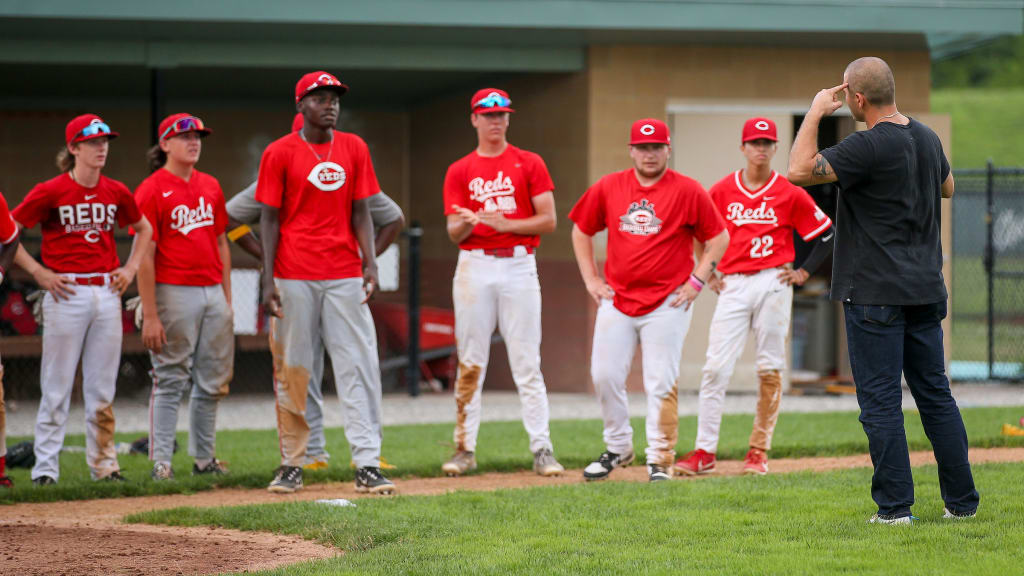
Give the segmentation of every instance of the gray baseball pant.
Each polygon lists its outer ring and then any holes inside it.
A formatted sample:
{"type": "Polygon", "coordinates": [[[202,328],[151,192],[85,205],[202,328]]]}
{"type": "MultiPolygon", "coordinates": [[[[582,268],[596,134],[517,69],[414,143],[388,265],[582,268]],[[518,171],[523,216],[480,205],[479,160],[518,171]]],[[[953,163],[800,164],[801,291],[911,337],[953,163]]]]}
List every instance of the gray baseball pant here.
{"type": "Polygon", "coordinates": [[[219,400],[227,394],[233,373],[234,348],[233,317],[221,285],[193,286],[156,284],[157,312],[164,326],[167,342],[159,354],[151,352],[154,376],[150,407],[150,459],[156,462],[170,462],[172,458],[178,412],[182,397],[191,388],[189,407],[190,417],[189,454],[197,460],[209,460],[215,458],[216,417],[219,400]]]}
{"type": "Polygon", "coordinates": [[[274,363],[279,439],[283,466],[304,466],[310,431],[307,416],[307,397],[315,357],[320,347],[314,347],[317,333],[331,358],[345,425],[345,432],[356,467],[378,466],[382,439],[381,416],[381,383],[375,330],[368,306],[362,302],[364,295],[361,277],[335,280],[316,281],[275,279],[282,304],[283,318],[275,318],[270,337],[274,363]]]}

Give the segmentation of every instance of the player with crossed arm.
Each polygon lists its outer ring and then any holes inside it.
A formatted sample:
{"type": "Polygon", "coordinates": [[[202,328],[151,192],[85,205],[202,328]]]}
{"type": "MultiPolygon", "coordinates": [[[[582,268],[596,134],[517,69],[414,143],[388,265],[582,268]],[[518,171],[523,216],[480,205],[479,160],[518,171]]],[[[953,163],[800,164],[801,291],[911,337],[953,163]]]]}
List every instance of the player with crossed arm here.
{"type": "Polygon", "coordinates": [[[113,402],[121,352],[123,332],[120,296],[133,280],[152,236],[152,227],[139,210],[131,191],[123,184],[101,174],[109,152],[109,140],[118,136],[99,116],[88,114],[74,118],[65,129],[66,144],[56,158],[61,175],[35,186],[11,214],[23,229],[42,224],[42,265],[20,247],[14,262],[31,274],[41,289],[48,291],[43,300],[43,327],[40,383],[42,395],[35,425],[35,464],[30,475],[36,485],[54,485],[59,478],[59,459],[78,361],[82,359],[82,385],[87,423],[86,457],[92,479],[123,481],[115,452],[113,402]],[[128,262],[119,267],[113,230],[115,225],[132,227],[137,232],[128,262]]]}
{"type": "Polygon", "coordinates": [[[150,476],[160,482],[175,477],[171,466],[179,406],[184,395],[191,388],[189,403],[189,453],[194,459],[192,475],[228,473],[226,467],[215,458],[216,420],[218,403],[227,393],[233,370],[234,340],[230,284],[230,249],[225,233],[227,218],[222,190],[217,179],[194,168],[201,155],[201,138],[211,133],[200,119],[184,112],[166,117],[159,125],[159,142],[149,151],[152,173],[136,189],[136,201],[154,228],[153,243],[139,269],[138,282],[143,314],[142,341],[152,354],[153,384],[150,402],[150,428],[149,457],[154,463],[150,476]]]}
{"type": "MultiPolygon", "coordinates": [[[[8,209],[8,205],[4,196],[0,193],[0,283],[13,262],[14,256],[20,244],[19,239],[20,232],[8,209]]],[[[7,488],[13,487],[13,482],[5,475],[6,461],[6,448],[5,407],[3,389],[3,368],[0,364],[0,487],[7,488]]]]}
{"type": "Polygon", "coordinates": [[[260,223],[264,256],[262,288],[264,307],[273,317],[270,338],[273,357],[281,464],[267,490],[286,494],[302,488],[302,467],[306,457],[309,429],[305,416],[307,392],[316,353],[315,340],[318,335],[331,357],[346,423],[345,431],[356,469],[355,487],[358,492],[393,494],[396,486],[380,473],[381,427],[381,384],[375,329],[366,303],[378,285],[372,226],[367,199],[380,191],[367,146],[359,136],[334,130],[339,112],[339,98],[349,89],[331,74],[321,71],[305,74],[296,85],[295,103],[304,120],[303,128],[268,145],[261,160],[256,198],[263,205],[260,223]]]}
{"type": "MultiPolygon", "coordinates": [[[[324,360],[323,353],[314,353],[313,368],[311,372],[306,410],[306,418],[309,428],[309,436],[304,469],[318,470],[327,468],[330,455],[327,451],[323,423],[323,405],[322,382],[324,360]]],[[[238,193],[227,203],[230,229],[227,237],[252,256],[262,261],[263,253],[259,241],[252,233],[250,225],[258,224],[262,206],[255,198],[257,182],[253,183],[238,193]]],[[[374,241],[376,256],[380,256],[395,240],[405,224],[404,214],[399,206],[382,191],[368,198],[369,208],[375,231],[374,241]]],[[[303,115],[297,114],[293,120],[292,133],[301,130],[303,125],[303,115]]],[[[314,350],[322,348],[319,334],[315,334],[314,350]]]]}
{"type": "Polygon", "coordinates": [[[626,381],[638,342],[642,347],[644,389],[647,395],[646,458],[650,482],[670,479],[678,432],[677,386],[683,345],[692,315],[691,306],[725,251],[730,237],[708,194],[698,182],[668,168],[670,137],[666,123],[653,119],[643,119],[633,123],[629,148],[634,167],[607,175],[586,191],[568,216],[576,223],[572,232],[573,248],[587,290],[598,306],[591,360],[591,375],[603,411],[605,452],[584,469],[585,480],[606,479],[614,468],[628,466],[634,459],[632,431],[629,421],[626,381]],[[605,281],[598,274],[594,257],[593,234],[608,229],[605,281]],[[694,266],[692,238],[705,242],[707,247],[698,264],[694,266]]]}
{"type": "Polygon", "coordinates": [[[455,453],[441,468],[452,477],[476,469],[475,451],[482,403],[482,385],[488,363],[492,335],[496,326],[505,340],[512,373],[522,404],[522,414],[534,459],[533,470],[543,476],[555,476],[565,470],[555,459],[549,433],[549,407],[544,379],[540,369],[541,297],[534,252],[539,243],[539,235],[554,231],[556,224],[553,183],[541,156],[511,145],[506,138],[512,107],[507,92],[489,87],[478,91],[471,100],[471,122],[477,133],[478,148],[449,167],[443,184],[448,237],[461,248],[453,286],[459,368],[455,386],[456,412],[455,453]]]}
{"type": "Polygon", "coordinates": [[[675,471],[684,475],[704,474],[714,471],[725,392],[736,362],[743,349],[749,330],[753,330],[756,342],[759,397],[743,473],[763,475],[767,473],[767,457],[779,412],[782,389],[781,373],[786,363],[786,344],[792,307],[793,285],[802,285],[832,251],[832,222],[805,190],[790,183],[770,167],[777,148],[777,130],[774,122],[766,118],[751,118],[744,123],[740,148],[747,161],[746,168],[730,174],[711,187],[710,194],[716,207],[725,219],[731,242],[718,268],[723,276],[714,273],[708,286],[720,294],[710,328],[710,336],[700,389],[698,431],[695,450],[676,462],[675,471]],[[815,241],[814,247],[799,269],[792,269],[794,255],[793,230],[806,242],[815,241]]]}

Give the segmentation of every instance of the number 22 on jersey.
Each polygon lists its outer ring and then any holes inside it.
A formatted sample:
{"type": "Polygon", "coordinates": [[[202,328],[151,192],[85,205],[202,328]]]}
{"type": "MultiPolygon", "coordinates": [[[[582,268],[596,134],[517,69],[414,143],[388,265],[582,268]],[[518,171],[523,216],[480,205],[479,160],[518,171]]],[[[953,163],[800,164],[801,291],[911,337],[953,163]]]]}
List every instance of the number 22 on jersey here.
{"type": "Polygon", "coordinates": [[[761,237],[755,237],[751,239],[752,246],[750,252],[750,258],[764,258],[774,253],[772,248],[774,241],[773,237],[770,235],[765,235],[761,237]]]}

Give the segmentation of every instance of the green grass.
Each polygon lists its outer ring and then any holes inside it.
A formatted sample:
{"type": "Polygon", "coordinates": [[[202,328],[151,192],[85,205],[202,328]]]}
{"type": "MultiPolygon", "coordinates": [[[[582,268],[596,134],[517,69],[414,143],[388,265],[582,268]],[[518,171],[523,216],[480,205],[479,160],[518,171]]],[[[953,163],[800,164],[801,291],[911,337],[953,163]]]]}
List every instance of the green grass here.
{"type": "Polygon", "coordinates": [[[982,499],[980,517],[955,523],[942,519],[942,504],[934,466],[915,469],[918,522],[913,526],[875,526],[864,522],[875,511],[869,495],[871,469],[758,477],[724,477],[656,484],[611,482],[480,493],[460,492],[440,496],[358,500],[355,508],[335,508],[308,502],[210,509],[181,508],[134,515],[128,521],[187,526],[213,526],[301,535],[346,550],[345,556],[262,572],[267,575],[388,574],[764,574],[939,574],[1004,575],[1020,573],[1024,552],[1020,545],[1024,522],[1024,463],[975,466],[974,473],[982,499]]]}
{"type": "MultiPolygon", "coordinates": [[[[32,486],[27,469],[8,470],[16,485],[14,490],[0,490],[0,504],[27,501],[47,501],[192,492],[217,486],[265,487],[279,463],[276,431],[223,431],[218,434],[218,456],[230,464],[232,474],[220,479],[190,477],[191,461],[182,449],[173,459],[177,481],[156,484],[149,479],[151,464],[144,456],[126,455],[119,459],[128,482],[120,484],[90,482],[83,453],[64,453],[61,457],[61,476],[59,485],[40,488],[32,486]]],[[[783,414],[779,421],[772,449],[772,457],[826,456],[865,453],[868,445],[855,413],[819,413],[815,414],[783,414]]],[[[384,457],[400,467],[393,476],[439,476],[441,462],[451,454],[451,424],[388,426],[384,434],[384,457]]],[[[509,471],[529,469],[532,464],[527,437],[520,422],[483,423],[477,448],[480,471],[509,471]]],[[[583,467],[604,450],[601,424],[598,420],[552,421],[551,431],[557,457],[566,467],[583,467]]],[[[972,446],[1024,446],[1024,438],[1010,438],[999,435],[1002,422],[1016,422],[1024,413],[1024,407],[981,407],[962,410],[972,446]]],[[[304,482],[349,481],[354,477],[348,466],[349,452],[342,429],[327,429],[328,448],[333,457],[329,470],[306,473],[304,482]]],[[[724,417],[719,455],[730,460],[744,457],[753,416],[728,415],[724,417]]],[[[909,442],[913,449],[930,448],[916,413],[908,413],[906,419],[909,442]]],[[[696,417],[680,418],[679,452],[691,451],[696,431],[696,417]]],[[[645,444],[643,420],[633,419],[634,443],[639,455],[645,444]]],[[[85,445],[83,436],[68,436],[68,445],[85,445]]],[[[188,446],[185,434],[179,435],[181,447],[188,446]]],[[[135,435],[119,435],[118,440],[131,440],[135,435]]],[[[9,445],[22,439],[8,438],[9,445]]]]}
{"type": "Polygon", "coordinates": [[[953,88],[933,90],[931,94],[931,109],[933,113],[948,114],[952,117],[953,164],[956,169],[983,168],[990,157],[997,166],[1024,166],[1024,139],[1011,132],[1007,132],[1007,127],[1024,125],[1024,86],[1004,88],[953,88]]]}

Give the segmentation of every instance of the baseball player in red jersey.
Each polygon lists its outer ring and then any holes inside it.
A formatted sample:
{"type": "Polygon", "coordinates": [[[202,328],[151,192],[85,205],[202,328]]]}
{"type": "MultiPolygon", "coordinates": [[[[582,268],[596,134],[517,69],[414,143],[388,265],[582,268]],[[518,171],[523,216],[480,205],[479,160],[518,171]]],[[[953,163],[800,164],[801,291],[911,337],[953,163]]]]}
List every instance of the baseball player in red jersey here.
{"type": "Polygon", "coordinates": [[[113,403],[123,332],[120,296],[131,283],[151,240],[152,228],[138,208],[132,193],[124,184],[101,175],[109,149],[109,140],[118,136],[99,116],[88,114],[74,118],[66,127],[66,145],[56,159],[63,174],[35,186],[11,214],[24,229],[42,224],[42,265],[20,247],[14,261],[28,272],[44,291],[41,378],[42,395],[35,425],[35,463],[31,475],[35,485],[55,484],[59,478],[59,458],[78,361],[82,360],[83,388],[87,424],[86,457],[92,479],[122,480],[115,450],[113,403]],[[115,225],[133,227],[137,233],[128,262],[119,267],[113,230],[115,225]]]}
{"type": "Polygon", "coordinates": [[[471,122],[477,133],[478,148],[449,166],[443,187],[448,236],[460,249],[453,287],[459,367],[455,386],[456,424],[454,432],[455,454],[441,468],[447,475],[458,476],[476,468],[475,450],[480,421],[482,384],[487,369],[492,334],[497,326],[505,341],[513,377],[521,398],[523,418],[534,460],[533,470],[543,476],[559,475],[564,470],[554,457],[549,431],[549,407],[544,379],[540,369],[541,297],[534,252],[539,243],[539,235],[552,232],[557,227],[552,180],[540,155],[509,145],[506,136],[512,111],[509,95],[501,90],[490,88],[479,90],[471,100],[471,122]]]}
{"type": "Polygon", "coordinates": [[[743,473],[763,475],[767,473],[766,451],[770,449],[773,432],[778,416],[782,389],[781,374],[786,362],[786,344],[792,306],[793,284],[801,285],[831,252],[832,222],[804,189],[790,183],[769,167],[777,148],[776,125],[767,118],[750,118],[744,125],[740,148],[747,160],[746,169],[729,174],[711,188],[710,193],[716,207],[725,219],[730,236],[730,243],[719,267],[722,277],[715,275],[708,286],[720,294],[711,324],[707,356],[700,387],[698,432],[695,450],[678,461],[674,467],[678,473],[690,475],[713,472],[726,387],[751,328],[754,333],[757,349],[756,363],[760,382],[758,403],[743,473]],[[794,257],[793,234],[794,229],[806,242],[817,241],[801,268],[792,269],[794,257]]]}
{"type": "Polygon", "coordinates": [[[230,249],[226,235],[227,217],[222,190],[216,178],[195,169],[202,149],[201,138],[211,133],[200,119],[184,112],[166,117],[159,126],[159,142],[150,151],[152,173],[136,189],[136,201],[154,229],[153,244],[142,261],[138,276],[143,318],[142,340],[151,352],[153,383],[150,405],[150,430],[149,457],[154,463],[151,475],[157,482],[174,478],[171,465],[179,404],[191,387],[190,404],[189,454],[195,459],[191,474],[226,474],[226,468],[215,458],[216,418],[218,401],[226,395],[233,371],[234,343],[230,281],[230,249]]]}
{"type": "Polygon", "coordinates": [[[307,391],[319,337],[331,358],[346,424],[345,431],[356,468],[356,491],[386,494],[395,493],[395,486],[380,472],[381,428],[381,385],[375,328],[366,303],[378,285],[377,271],[368,198],[380,192],[367,145],[359,136],[334,130],[339,112],[339,98],[349,89],[333,75],[322,71],[307,74],[296,84],[295,105],[304,118],[303,128],[271,143],[263,153],[255,198],[264,204],[260,222],[264,256],[263,295],[265,309],[274,316],[270,335],[274,364],[279,437],[282,462],[268,488],[271,492],[289,493],[302,488],[302,467],[306,457],[309,429],[305,416],[307,391]]]}
{"type": "MultiPolygon", "coordinates": [[[[5,198],[0,193],[0,283],[7,270],[12,265],[15,254],[19,245],[19,230],[8,209],[8,205],[5,198]]],[[[12,481],[5,475],[6,463],[5,407],[3,389],[3,368],[0,364],[0,487],[9,488],[13,486],[12,481]]]]}
{"type": "Polygon", "coordinates": [[[650,482],[670,479],[678,432],[677,386],[683,345],[691,318],[691,306],[728,246],[729,235],[710,198],[698,182],[666,167],[671,152],[669,129],[663,121],[643,118],[632,125],[630,143],[633,168],[607,175],[586,191],[568,216],[576,223],[571,234],[575,255],[588,292],[598,304],[591,361],[591,376],[603,411],[605,452],[583,470],[586,480],[604,480],[614,468],[628,466],[634,459],[632,431],[629,421],[626,381],[638,342],[642,347],[643,379],[647,399],[646,460],[650,482]],[[607,228],[608,232],[605,280],[598,275],[593,248],[593,235],[607,228]],[[692,238],[705,243],[707,248],[694,267],[692,238]]]}

